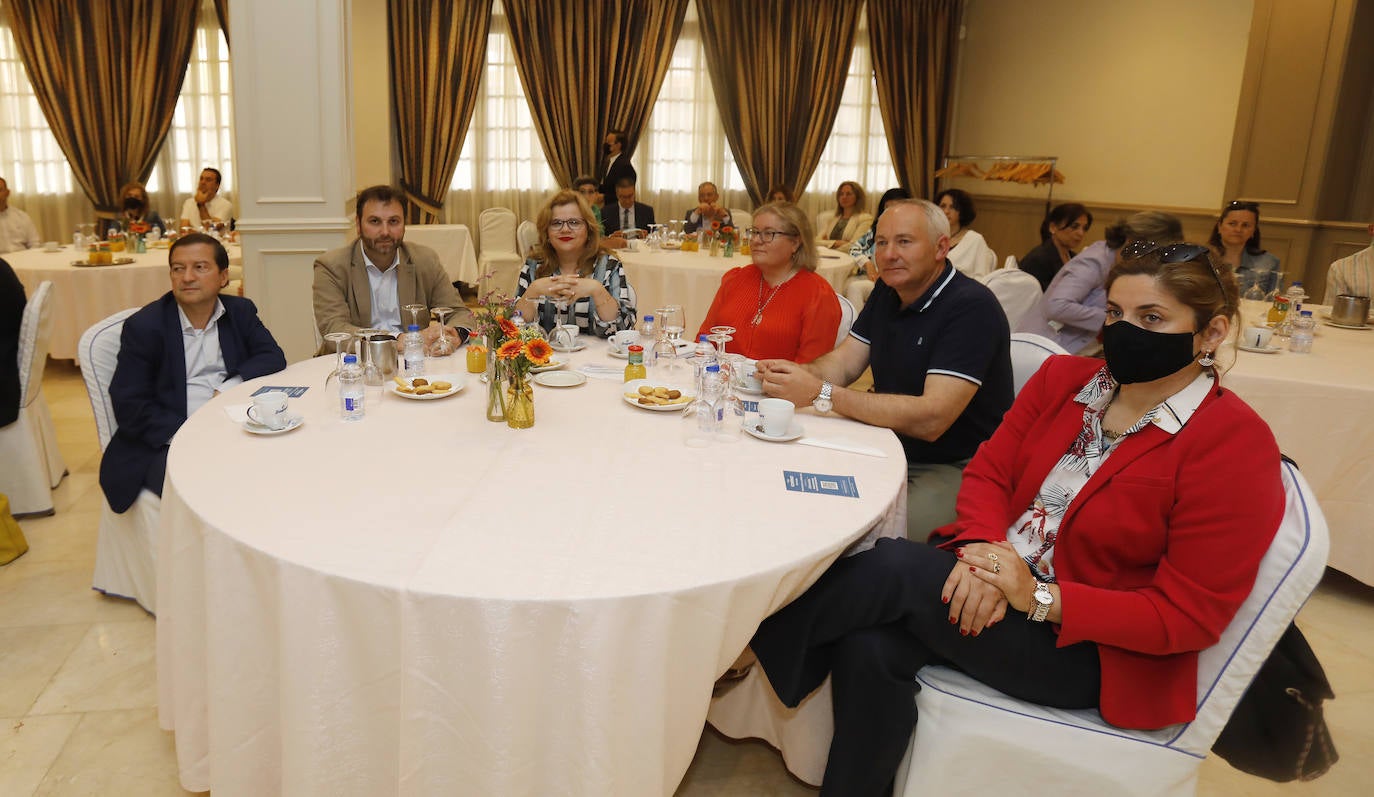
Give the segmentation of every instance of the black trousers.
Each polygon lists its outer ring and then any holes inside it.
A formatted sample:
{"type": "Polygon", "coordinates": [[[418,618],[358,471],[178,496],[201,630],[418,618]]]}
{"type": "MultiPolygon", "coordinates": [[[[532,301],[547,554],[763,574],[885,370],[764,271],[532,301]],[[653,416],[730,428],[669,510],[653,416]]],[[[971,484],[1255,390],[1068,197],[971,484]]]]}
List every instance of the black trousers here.
{"type": "Polygon", "coordinates": [[[957,559],[953,553],[903,539],[881,539],[874,549],[836,562],[804,595],[762,623],[751,644],[772,686],[784,704],[794,707],[830,675],[833,695],[834,730],[821,795],[888,795],[916,722],[916,672],[930,662],[950,664],[998,690],[1024,701],[1061,708],[1087,708],[1099,705],[1100,671],[1096,644],[1084,643],[1058,648],[1052,625],[1032,622],[1012,610],[1004,620],[974,636],[961,636],[939,594],[957,559]]]}

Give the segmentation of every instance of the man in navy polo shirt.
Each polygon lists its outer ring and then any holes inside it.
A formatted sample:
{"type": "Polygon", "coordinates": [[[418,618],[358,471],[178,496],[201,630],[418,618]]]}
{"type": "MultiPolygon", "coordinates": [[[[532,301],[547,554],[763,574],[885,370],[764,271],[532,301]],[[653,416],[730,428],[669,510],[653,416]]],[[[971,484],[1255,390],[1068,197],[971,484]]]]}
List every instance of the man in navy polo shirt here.
{"type": "Polygon", "coordinates": [[[788,399],[800,407],[811,403],[819,413],[834,411],[863,422],[892,429],[902,441],[908,462],[908,538],[924,541],[930,531],[955,519],[955,502],[964,467],[980,444],[992,435],[1013,399],[1008,323],[999,303],[989,289],[948,264],[949,225],[939,207],[921,199],[889,202],[876,228],[874,260],[881,278],[847,338],[835,349],[806,366],[783,360],[762,360],[757,366],[767,395],[788,399]],[[871,365],[875,392],[870,393],[842,387],[853,383],[871,365]]]}

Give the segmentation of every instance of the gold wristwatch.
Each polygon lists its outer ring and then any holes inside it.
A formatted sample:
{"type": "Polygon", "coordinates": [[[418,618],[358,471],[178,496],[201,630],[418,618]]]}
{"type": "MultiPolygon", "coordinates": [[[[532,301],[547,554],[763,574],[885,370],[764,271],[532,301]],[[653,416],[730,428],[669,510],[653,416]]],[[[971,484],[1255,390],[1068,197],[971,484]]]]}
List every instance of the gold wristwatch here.
{"type": "Polygon", "coordinates": [[[1040,622],[1044,621],[1054,601],[1053,595],[1046,582],[1038,582],[1032,596],[1032,600],[1026,617],[1031,621],[1040,622]]]}

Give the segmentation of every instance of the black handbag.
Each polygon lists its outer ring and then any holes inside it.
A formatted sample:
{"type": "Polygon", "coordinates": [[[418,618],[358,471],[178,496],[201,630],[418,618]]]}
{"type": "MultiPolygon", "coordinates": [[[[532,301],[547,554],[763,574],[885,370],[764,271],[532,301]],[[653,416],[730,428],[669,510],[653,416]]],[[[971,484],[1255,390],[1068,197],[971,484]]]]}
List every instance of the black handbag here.
{"type": "Polygon", "coordinates": [[[1246,691],[1212,748],[1213,752],[1241,771],[1278,782],[1315,779],[1325,773],[1339,759],[1323,716],[1322,702],[1335,698],[1328,680],[1312,649],[1295,624],[1290,624],[1246,691]]]}

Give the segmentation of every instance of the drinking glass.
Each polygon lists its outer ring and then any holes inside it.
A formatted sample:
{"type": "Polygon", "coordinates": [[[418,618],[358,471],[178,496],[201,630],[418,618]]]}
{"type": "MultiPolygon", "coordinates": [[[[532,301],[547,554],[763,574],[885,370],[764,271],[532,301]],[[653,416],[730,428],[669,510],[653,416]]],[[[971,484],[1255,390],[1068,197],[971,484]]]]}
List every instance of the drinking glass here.
{"type": "Polygon", "coordinates": [[[354,337],[351,333],[340,331],[326,333],[323,337],[325,340],[333,343],[335,348],[336,362],[334,369],[326,376],[325,386],[328,387],[329,380],[337,375],[341,370],[343,358],[343,353],[342,344],[354,337]]]}
{"type": "Polygon", "coordinates": [[[445,333],[446,321],[453,312],[453,308],[445,307],[433,307],[432,312],[440,324],[440,333],[438,337],[430,347],[429,355],[433,357],[445,357],[451,355],[456,351],[456,347],[445,333]]]}
{"type": "Polygon", "coordinates": [[[419,325],[419,313],[425,309],[425,305],[418,303],[405,304],[403,309],[405,309],[410,315],[410,324],[419,325]]]}
{"type": "Polygon", "coordinates": [[[723,357],[726,352],[726,343],[733,340],[733,334],[737,331],[734,327],[726,325],[719,325],[710,327],[710,335],[707,337],[717,346],[718,357],[723,357]]]}
{"type": "Polygon", "coordinates": [[[676,347],[685,329],[685,318],[682,306],[673,304],[667,306],[658,312],[662,313],[659,321],[676,347]]]}

